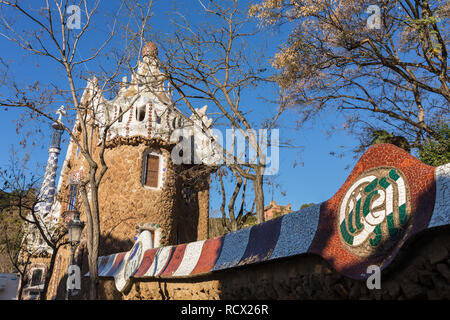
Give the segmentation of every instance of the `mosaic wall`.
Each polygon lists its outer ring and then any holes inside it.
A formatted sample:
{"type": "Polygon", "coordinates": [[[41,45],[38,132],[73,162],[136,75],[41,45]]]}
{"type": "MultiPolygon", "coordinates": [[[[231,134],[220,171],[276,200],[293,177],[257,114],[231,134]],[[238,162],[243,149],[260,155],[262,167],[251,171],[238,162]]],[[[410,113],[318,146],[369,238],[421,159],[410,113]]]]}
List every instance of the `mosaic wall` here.
{"type": "Polygon", "coordinates": [[[42,216],[47,215],[50,211],[54,202],[55,195],[56,191],[56,177],[58,166],[58,160],[60,152],[60,142],[63,131],[56,122],[52,127],[52,142],[48,151],[49,155],[47,162],[44,178],[40,189],[39,198],[41,201],[36,206],[35,210],[42,216]]]}
{"type": "Polygon", "coordinates": [[[406,152],[394,146],[386,144],[377,144],[366,151],[357,164],[344,184],[332,198],[320,204],[244,229],[216,238],[173,246],[154,248],[143,251],[139,257],[133,256],[133,271],[127,266],[131,252],[123,252],[99,258],[99,277],[118,277],[127,267],[127,274],[132,278],[171,277],[183,277],[202,274],[265,261],[308,253],[312,253],[322,256],[336,270],[347,277],[355,279],[363,279],[367,277],[366,270],[369,265],[378,265],[382,270],[391,262],[407,239],[425,229],[450,224],[450,164],[436,168],[425,165],[406,152]]]}

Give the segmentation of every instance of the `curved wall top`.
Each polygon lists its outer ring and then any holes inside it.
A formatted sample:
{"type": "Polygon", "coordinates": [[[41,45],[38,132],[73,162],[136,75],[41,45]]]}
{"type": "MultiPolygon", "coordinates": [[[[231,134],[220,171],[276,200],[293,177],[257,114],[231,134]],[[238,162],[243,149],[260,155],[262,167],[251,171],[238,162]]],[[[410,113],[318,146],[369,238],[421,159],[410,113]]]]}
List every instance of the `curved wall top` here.
{"type": "Polygon", "coordinates": [[[409,237],[427,228],[450,224],[450,163],[436,168],[424,164],[403,150],[389,144],[377,144],[368,149],[359,160],[343,185],[332,198],[320,204],[279,217],[275,219],[216,238],[173,246],[150,248],[145,242],[145,236],[139,236],[133,248],[129,251],[99,258],[99,277],[114,277],[119,290],[124,290],[130,282],[130,278],[163,277],[185,277],[306,253],[318,254],[328,261],[339,273],[354,279],[363,279],[367,277],[366,270],[369,265],[378,265],[382,270],[389,264],[409,237]]]}

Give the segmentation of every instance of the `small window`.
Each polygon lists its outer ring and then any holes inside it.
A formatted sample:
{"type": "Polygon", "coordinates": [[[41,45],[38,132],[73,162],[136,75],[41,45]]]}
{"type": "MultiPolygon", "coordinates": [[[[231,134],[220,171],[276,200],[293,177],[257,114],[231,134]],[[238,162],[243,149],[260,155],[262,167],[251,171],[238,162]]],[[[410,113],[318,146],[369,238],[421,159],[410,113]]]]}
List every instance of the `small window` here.
{"type": "Polygon", "coordinates": [[[143,121],[145,119],[146,109],[145,105],[143,106],[139,106],[141,107],[136,108],[136,120],[139,121],[143,121]]]}
{"type": "Polygon", "coordinates": [[[41,284],[42,280],[43,270],[41,269],[33,269],[32,274],[30,286],[37,286],[41,284]]]}
{"type": "Polygon", "coordinates": [[[76,202],[77,196],[77,184],[70,184],[69,187],[69,193],[67,202],[68,204],[68,210],[75,210],[76,208],[77,200],[76,202]]]}
{"type": "Polygon", "coordinates": [[[122,122],[123,118],[122,112],[123,112],[122,108],[120,106],[119,109],[119,114],[118,112],[119,115],[118,122],[122,122]]]}
{"type": "Polygon", "coordinates": [[[144,154],[143,161],[142,184],[147,187],[158,188],[159,186],[159,176],[160,162],[160,158],[158,155],[152,154],[147,150],[144,154]]]}

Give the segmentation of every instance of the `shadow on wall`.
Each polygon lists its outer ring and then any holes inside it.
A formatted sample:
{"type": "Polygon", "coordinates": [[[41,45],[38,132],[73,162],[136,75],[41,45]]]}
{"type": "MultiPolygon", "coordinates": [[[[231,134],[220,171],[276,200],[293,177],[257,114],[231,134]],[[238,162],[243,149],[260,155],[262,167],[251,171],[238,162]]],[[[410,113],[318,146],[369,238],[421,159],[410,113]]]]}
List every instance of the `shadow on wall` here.
{"type": "Polygon", "coordinates": [[[134,299],[181,300],[186,299],[201,300],[222,299],[231,300],[235,299],[254,300],[280,299],[311,300],[342,300],[346,299],[359,300],[373,299],[382,300],[429,299],[450,299],[450,267],[449,263],[450,239],[450,225],[428,230],[413,238],[409,239],[391,265],[381,272],[381,289],[368,289],[366,280],[353,280],[342,275],[333,269],[327,261],[314,254],[306,254],[223,270],[204,275],[189,278],[151,279],[135,279],[131,290],[122,295],[115,288],[114,279],[100,281],[103,287],[99,299],[134,299]]]}
{"type": "MultiPolygon", "coordinates": [[[[89,272],[88,255],[87,247],[82,244],[75,255],[75,261],[81,270],[81,292],[75,296],[69,297],[69,300],[88,300],[89,277],[84,276],[89,272]]],[[[130,250],[134,243],[130,240],[119,240],[108,235],[107,237],[103,235],[100,238],[100,248],[99,256],[103,255],[107,255],[118,252],[126,251],[130,250]]],[[[64,300],[66,295],[67,281],[67,269],[59,271],[65,275],[60,280],[57,286],[56,300],[64,300]]],[[[121,299],[121,294],[115,290],[108,291],[108,295],[117,299],[121,299]]]]}
{"type": "Polygon", "coordinates": [[[183,165],[177,169],[176,194],[176,205],[174,217],[176,221],[176,234],[173,243],[178,244],[193,242],[199,239],[203,239],[207,238],[208,229],[209,201],[209,186],[210,180],[209,176],[210,172],[198,168],[198,165],[183,165]]]}
{"type": "Polygon", "coordinates": [[[308,254],[267,262],[260,265],[242,267],[232,272],[224,272],[220,278],[219,299],[357,299],[381,299],[385,300],[400,299],[450,299],[450,226],[445,226],[424,231],[419,235],[408,240],[395,259],[386,269],[381,272],[381,289],[368,289],[366,280],[354,280],[346,277],[337,272],[322,258],[313,254],[308,254]]]}
{"type": "MultiPolygon", "coordinates": [[[[192,299],[353,299],[450,299],[450,225],[423,230],[429,225],[430,214],[433,210],[434,184],[414,200],[412,214],[405,230],[399,232],[401,242],[405,233],[412,234],[399,249],[380,246],[374,253],[373,262],[379,265],[391,256],[393,260],[381,273],[381,289],[368,289],[366,280],[354,280],[344,276],[331,266],[336,262],[332,259],[326,260],[313,253],[304,254],[216,271],[205,275],[181,278],[151,279],[134,279],[132,288],[122,295],[115,288],[114,281],[110,279],[100,281],[104,287],[99,298],[108,299],[154,299],[169,300],[192,299]]],[[[246,245],[246,251],[242,257],[258,255],[261,259],[270,255],[270,245],[279,235],[279,217],[253,229],[252,243],[261,245],[257,248],[246,245]]],[[[329,243],[333,236],[325,226],[335,222],[336,214],[328,210],[321,221],[316,235],[322,233],[321,243],[329,243]]],[[[351,274],[358,265],[347,264],[346,268],[340,270],[345,274],[351,274]]]]}
{"type": "Polygon", "coordinates": [[[197,229],[199,222],[199,191],[194,186],[184,183],[179,179],[177,180],[176,209],[176,213],[175,215],[177,224],[176,227],[175,243],[179,244],[196,241],[197,229]]]}

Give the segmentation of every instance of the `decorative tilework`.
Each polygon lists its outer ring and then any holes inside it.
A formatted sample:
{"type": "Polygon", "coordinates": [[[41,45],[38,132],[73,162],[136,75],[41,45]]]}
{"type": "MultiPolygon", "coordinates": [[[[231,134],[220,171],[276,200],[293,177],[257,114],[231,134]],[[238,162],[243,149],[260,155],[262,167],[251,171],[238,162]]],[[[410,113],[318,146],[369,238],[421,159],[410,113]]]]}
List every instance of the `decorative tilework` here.
{"type": "MultiPolygon", "coordinates": [[[[56,186],[56,174],[58,167],[58,160],[60,152],[60,144],[63,131],[62,127],[57,123],[53,123],[52,128],[52,138],[50,146],[48,150],[49,155],[48,158],[44,176],[38,196],[38,202],[34,208],[36,215],[44,221],[48,230],[51,230],[56,227],[51,215],[49,215],[55,202],[56,186]]],[[[34,251],[38,248],[41,250],[51,251],[51,248],[46,243],[42,244],[39,243],[39,239],[42,239],[40,235],[35,228],[28,233],[34,234],[34,239],[28,242],[29,249],[34,251]]]]}
{"type": "Polygon", "coordinates": [[[434,167],[427,166],[403,150],[392,145],[386,144],[377,144],[366,151],[356,165],[343,185],[333,197],[322,204],[318,227],[314,238],[308,252],[318,254],[324,258],[339,272],[351,278],[358,279],[366,277],[366,270],[369,265],[378,265],[383,269],[393,259],[404,242],[412,235],[426,228],[432,213],[435,195],[434,167]],[[390,167],[397,168],[402,172],[409,187],[409,203],[412,216],[406,226],[402,226],[402,231],[396,239],[394,243],[387,241],[380,245],[374,253],[368,256],[360,256],[349,250],[343,243],[340,235],[339,222],[339,214],[340,206],[345,195],[349,189],[360,176],[369,171],[379,167],[390,167]]]}
{"type": "MultiPolygon", "coordinates": [[[[221,237],[179,245],[147,250],[142,261],[135,274],[134,278],[186,276],[206,273],[305,253],[315,253],[326,259],[337,271],[350,278],[359,279],[366,278],[367,265],[377,264],[383,269],[389,264],[409,237],[427,228],[450,223],[450,164],[436,168],[425,165],[406,152],[394,146],[386,144],[377,144],[367,150],[358,162],[343,185],[332,198],[322,203],[254,226],[229,233],[221,237]],[[362,200],[356,194],[347,212],[352,212],[351,218],[354,222],[348,232],[356,235],[366,217],[370,223],[384,221],[372,230],[371,243],[378,247],[374,254],[360,255],[347,248],[340,235],[342,220],[340,213],[344,197],[353,184],[361,177],[367,177],[373,173],[372,177],[360,187],[369,194],[381,189],[380,193],[374,193],[368,201],[365,208],[362,200]],[[377,211],[382,201],[388,201],[382,206],[386,209],[385,218],[377,211]],[[387,240],[381,238],[383,234],[392,236],[387,240]],[[391,190],[394,182],[397,182],[396,191],[391,190]],[[397,209],[395,216],[391,212],[396,205],[397,209]],[[363,211],[357,220],[359,209],[363,211]]],[[[99,258],[99,265],[103,266],[99,275],[103,277],[113,276],[117,271],[125,253],[120,253],[115,255],[99,258]]]]}
{"type": "Polygon", "coordinates": [[[450,163],[436,168],[435,174],[436,186],[436,199],[433,214],[431,219],[429,223],[429,227],[433,227],[443,225],[450,224],[450,163]]]}
{"type": "Polygon", "coordinates": [[[127,253],[128,252],[122,252],[115,255],[114,256],[114,261],[111,268],[106,272],[105,276],[110,277],[115,275],[121,269],[124,259],[124,258],[127,253]]]}
{"type": "Polygon", "coordinates": [[[98,274],[102,274],[103,269],[105,268],[107,264],[110,257],[111,256],[104,256],[99,258],[98,267],[98,274]]]}
{"type": "Polygon", "coordinates": [[[303,253],[307,251],[313,239],[317,229],[320,213],[321,204],[317,204],[305,209],[282,216],[280,235],[273,252],[269,259],[273,259],[291,256],[303,253]]]}
{"type": "Polygon", "coordinates": [[[213,239],[209,239],[205,241],[202,247],[202,251],[198,259],[198,261],[195,267],[190,274],[199,274],[208,272],[212,270],[215,264],[221,253],[221,250],[223,246],[223,241],[224,237],[218,237],[213,239]]]}
{"type": "Polygon", "coordinates": [[[246,228],[241,230],[240,230],[226,234],[223,241],[222,248],[220,255],[217,260],[212,270],[213,271],[232,267],[237,266],[245,252],[249,240],[250,232],[250,228],[246,228]]]}
{"type": "Polygon", "coordinates": [[[183,244],[175,246],[170,258],[168,261],[167,265],[164,269],[160,274],[160,276],[165,276],[163,277],[171,276],[176,271],[177,271],[180,266],[184,256],[187,244],[183,244]]]}
{"type": "Polygon", "coordinates": [[[147,271],[149,270],[153,263],[155,259],[156,255],[158,251],[158,247],[153,249],[147,250],[144,254],[144,256],[141,264],[138,269],[134,275],[134,277],[140,277],[144,276],[147,271]]]}
{"type": "MultiPolygon", "coordinates": [[[[104,256],[99,258],[98,265],[98,272],[99,276],[106,276],[111,269],[114,263],[115,259],[118,254],[111,254],[113,255],[104,256]]],[[[89,276],[89,272],[85,275],[88,276],[89,276]]]]}
{"type": "Polygon", "coordinates": [[[156,276],[160,274],[162,270],[166,267],[167,263],[170,259],[171,258],[174,247],[170,246],[165,247],[159,248],[156,254],[152,264],[145,274],[144,276],[156,276]]]}
{"type": "Polygon", "coordinates": [[[239,263],[240,265],[267,260],[272,253],[277,243],[280,234],[281,222],[281,217],[276,219],[270,220],[265,223],[260,224],[256,225],[250,229],[249,241],[246,246],[245,251],[239,263]]]}
{"type": "Polygon", "coordinates": [[[196,242],[188,243],[186,247],[184,255],[180,264],[177,270],[173,274],[173,276],[185,276],[191,274],[197,263],[199,259],[202,252],[203,245],[205,241],[198,241],[196,242]]]}

